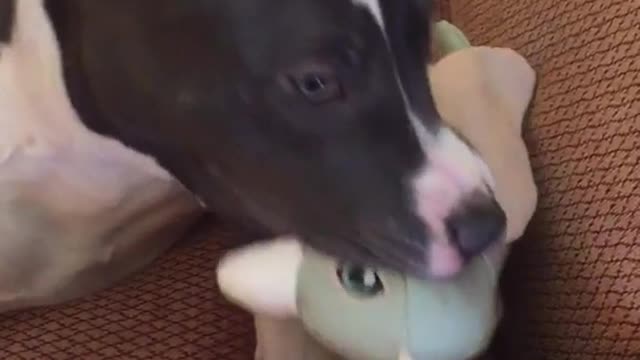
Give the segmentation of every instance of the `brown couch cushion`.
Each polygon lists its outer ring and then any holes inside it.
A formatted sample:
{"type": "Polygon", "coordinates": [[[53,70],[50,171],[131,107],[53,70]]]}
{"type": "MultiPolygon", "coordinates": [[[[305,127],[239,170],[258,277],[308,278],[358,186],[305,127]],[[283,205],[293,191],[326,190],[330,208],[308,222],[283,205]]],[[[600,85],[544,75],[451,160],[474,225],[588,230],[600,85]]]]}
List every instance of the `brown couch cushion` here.
{"type": "Polygon", "coordinates": [[[200,234],[202,238],[178,247],[157,261],[147,270],[113,289],[101,292],[89,299],[62,306],[0,315],[0,359],[7,360],[101,360],[105,359],[184,360],[247,360],[253,357],[253,330],[251,320],[247,315],[239,312],[220,297],[215,282],[215,267],[218,256],[229,246],[236,246],[251,235],[217,224],[212,224],[200,234]]]}
{"type": "Polygon", "coordinates": [[[531,231],[518,245],[505,274],[507,317],[498,343],[500,358],[524,360],[557,359],[569,360],[608,359],[640,360],[640,0],[450,0],[450,18],[466,32],[474,43],[512,47],[526,55],[539,73],[538,93],[532,111],[527,135],[540,192],[539,212],[531,226],[531,231]]]}

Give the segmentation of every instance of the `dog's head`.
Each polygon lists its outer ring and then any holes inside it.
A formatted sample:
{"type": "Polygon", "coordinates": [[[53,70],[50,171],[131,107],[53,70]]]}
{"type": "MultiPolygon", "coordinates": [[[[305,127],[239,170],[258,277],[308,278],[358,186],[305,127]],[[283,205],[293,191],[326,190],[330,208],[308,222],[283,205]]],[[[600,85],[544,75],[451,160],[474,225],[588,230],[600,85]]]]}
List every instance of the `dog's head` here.
{"type": "Polygon", "coordinates": [[[317,249],[355,261],[362,261],[430,277],[450,277],[462,269],[466,261],[501,239],[506,217],[493,197],[490,175],[484,163],[466,143],[439,120],[425,77],[425,64],[429,56],[429,0],[113,0],[107,1],[51,0],[46,4],[62,50],[68,91],[80,115],[92,129],[112,136],[154,157],[213,209],[236,203],[246,212],[275,231],[294,232],[317,249]]]}

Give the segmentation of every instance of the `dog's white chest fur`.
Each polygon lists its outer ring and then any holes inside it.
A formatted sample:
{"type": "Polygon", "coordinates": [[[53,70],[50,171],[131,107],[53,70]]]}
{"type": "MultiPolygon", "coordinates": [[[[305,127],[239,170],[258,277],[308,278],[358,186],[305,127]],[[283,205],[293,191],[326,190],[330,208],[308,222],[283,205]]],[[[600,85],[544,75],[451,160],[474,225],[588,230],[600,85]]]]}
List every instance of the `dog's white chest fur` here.
{"type": "Polygon", "coordinates": [[[0,311],[29,306],[53,303],[87,293],[107,285],[150,261],[173,241],[199,211],[194,200],[172,177],[151,159],[136,152],[113,140],[91,133],[79,120],[66,94],[56,42],[40,1],[17,1],[16,24],[10,44],[0,45],[0,311]]]}

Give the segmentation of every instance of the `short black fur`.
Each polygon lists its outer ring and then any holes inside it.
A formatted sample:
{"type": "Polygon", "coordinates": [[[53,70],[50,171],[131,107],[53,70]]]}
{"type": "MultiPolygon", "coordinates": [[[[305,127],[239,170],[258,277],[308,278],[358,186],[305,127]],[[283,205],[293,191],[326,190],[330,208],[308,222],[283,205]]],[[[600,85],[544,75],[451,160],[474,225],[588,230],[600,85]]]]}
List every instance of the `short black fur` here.
{"type": "Polygon", "coordinates": [[[95,131],[115,138],[155,158],[216,212],[252,219],[276,233],[296,233],[315,248],[344,258],[421,274],[427,269],[425,252],[429,241],[429,231],[415,213],[415,203],[407,181],[426,161],[408,114],[404,95],[427,128],[438,128],[439,119],[426,84],[424,64],[428,60],[430,0],[381,0],[386,24],[384,33],[369,11],[349,0],[112,0],[108,1],[46,0],[62,51],[67,85],[71,100],[85,123],[95,131]],[[318,80],[309,93],[299,90],[309,78],[318,80]]]}
{"type": "Polygon", "coordinates": [[[8,43],[11,39],[12,31],[14,22],[15,12],[15,0],[2,0],[0,3],[0,43],[8,43]]]}

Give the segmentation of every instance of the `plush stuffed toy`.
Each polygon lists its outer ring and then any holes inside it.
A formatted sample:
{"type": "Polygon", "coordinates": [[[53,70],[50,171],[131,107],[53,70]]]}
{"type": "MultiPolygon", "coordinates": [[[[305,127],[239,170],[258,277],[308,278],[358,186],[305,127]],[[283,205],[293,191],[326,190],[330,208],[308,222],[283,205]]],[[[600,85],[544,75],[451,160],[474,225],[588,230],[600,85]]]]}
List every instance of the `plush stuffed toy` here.
{"type": "MultiPolygon", "coordinates": [[[[498,246],[483,257],[476,259],[456,280],[449,282],[428,282],[382,269],[375,269],[342,262],[304,246],[293,236],[256,244],[230,252],[219,264],[218,279],[221,290],[228,298],[256,315],[257,347],[256,358],[263,360],[465,360],[481,354],[486,349],[499,319],[497,280],[509,244],[498,246]]],[[[436,40],[444,57],[428,69],[435,100],[439,111],[445,121],[467,138],[487,162],[496,180],[496,197],[507,213],[507,243],[521,236],[535,209],[537,194],[530,167],[527,151],[521,136],[523,119],[534,90],[535,73],[525,60],[512,50],[486,47],[471,47],[462,33],[449,23],[441,22],[436,25],[436,40]]]]}

